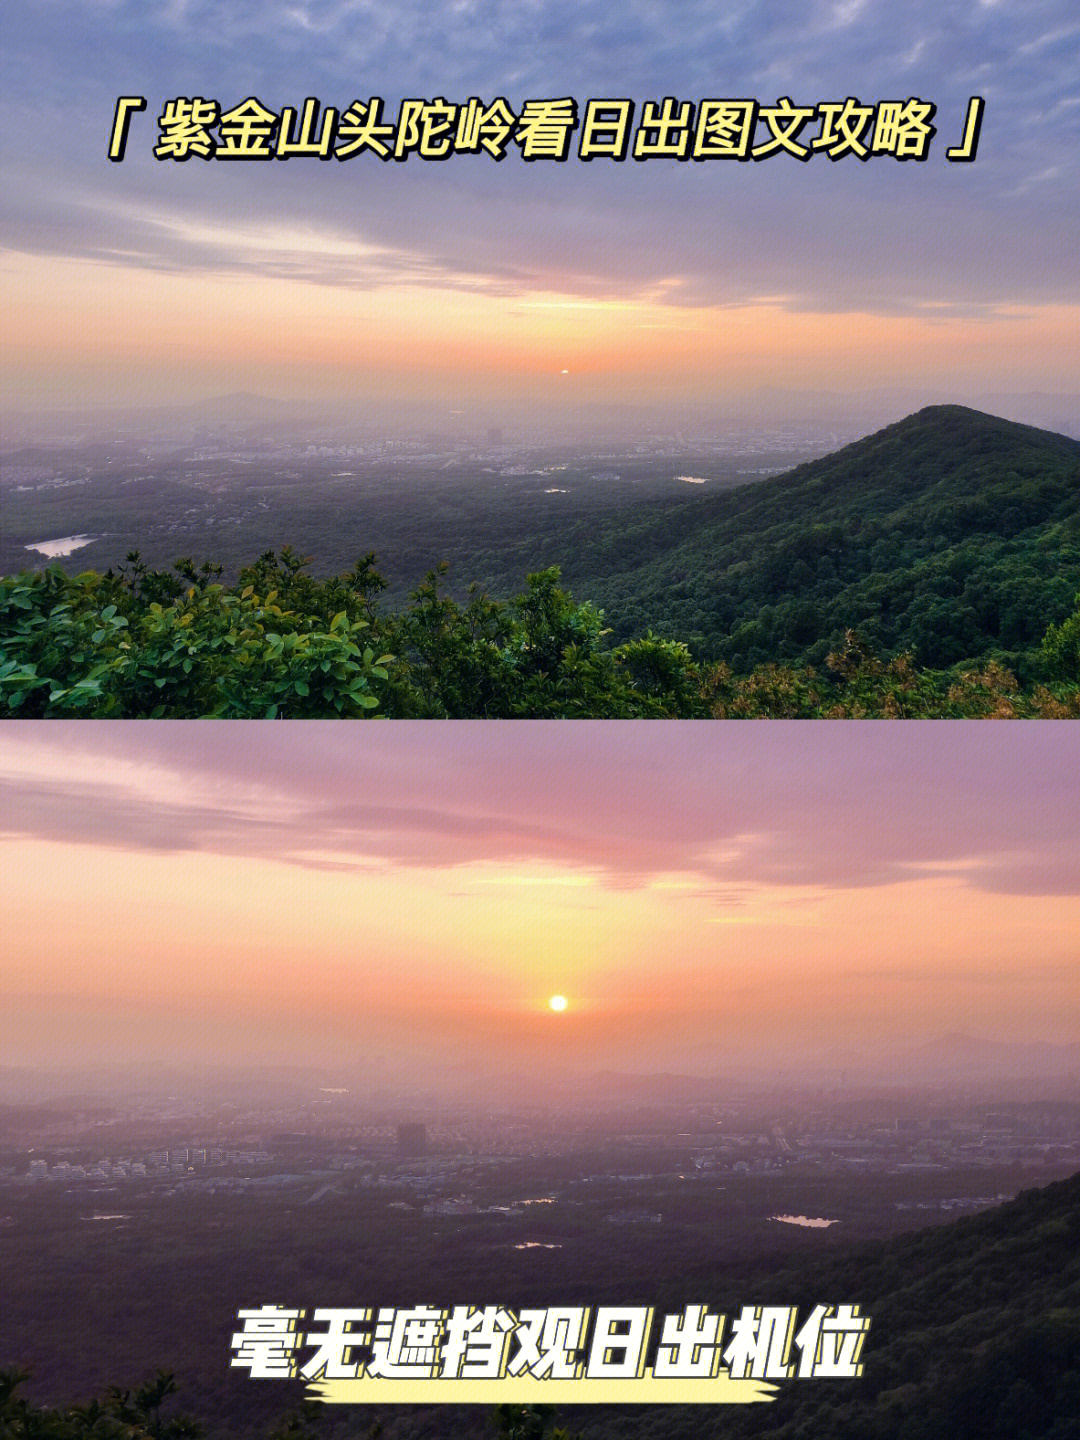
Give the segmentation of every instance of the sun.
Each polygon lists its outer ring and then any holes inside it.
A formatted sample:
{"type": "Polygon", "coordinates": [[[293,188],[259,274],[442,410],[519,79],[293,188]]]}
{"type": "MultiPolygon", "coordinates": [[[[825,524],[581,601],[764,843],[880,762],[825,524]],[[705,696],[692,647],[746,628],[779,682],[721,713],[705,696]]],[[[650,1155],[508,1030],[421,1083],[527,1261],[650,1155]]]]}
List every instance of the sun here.
{"type": "Polygon", "coordinates": [[[550,997],[548,1004],[550,1009],[555,1012],[562,1012],[566,1010],[568,1005],[567,998],[563,995],[557,994],[550,997]]]}

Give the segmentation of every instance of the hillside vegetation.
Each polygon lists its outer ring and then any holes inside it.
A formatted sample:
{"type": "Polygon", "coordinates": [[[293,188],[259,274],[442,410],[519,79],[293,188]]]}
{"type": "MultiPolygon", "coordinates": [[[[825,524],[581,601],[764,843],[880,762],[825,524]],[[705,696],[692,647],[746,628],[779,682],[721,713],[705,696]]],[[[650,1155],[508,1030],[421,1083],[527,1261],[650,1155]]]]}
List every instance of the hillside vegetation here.
{"type": "Polygon", "coordinates": [[[823,458],[754,485],[692,501],[627,507],[470,560],[472,575],[497,594],[525,571],[557,563],[569,585],[605,608],[620,641],[651,626],[686,642],[698,658],[723,660],[741,674],[770,661],[819,666],[853,628],[886,659],[910,651],[921,666],[941,668],[994,658],[1028,681],[1036,676],[1035,656],[1047,624],[1064,620],[1080,582],[1080,442],[958,406],[931,407],[823,458]]]}
{"type": "MultiPolygon", "coordinates": [[[[872,1319],[860,1381],[792,1384],[764,1414],[738,1413],[724,1432],[738,1440],[952,1440],[1074,1440],[1080,1408],[1080,1176],[1074,1176],[976,1216],[886,1242],[833,1253],[789,1271],[770,1271],[750,1281],[758,1293],[791,1295],[793,1304],[809,1305],[838,1296],[857,1302],[872,1319]]],[[[595,1440],[609,1435],[691,1437],[702,1433],[684,1413],[668,1411],[669,1426],[596,1431],[595,1440]]],[[[726,1303],[731,1281],[718,1275],[710,1292],[726,1303]]]]}
{"type": "Polygon", "coordinates": [[[289,550],[261,557],[233,586],[223,585],[212,567],[180,562],[174,572],[147,571],[136,558],[125,573],[67,575],[57,567],[0,581],[0,714],[10,717],[177,718],[211,717],[582,718],[921,717],[1080,717],[1080,611],[1046,634],[1039,657],[1046,680],[1028,688],[996,660],[947,672],[918,669],[907,655],[883,663],[850,631],[822,669],[765,664],[738,676],[725,663],[699,664],[683,643],[651,634],[612,646],[602,612],[562,590],[557,569],[530,575],[525,590],[506,603],[476,593],[464,606],[441,594],[438,575],[430,576],[405,611],[382,615],[375,600],[382,583],[368,556],[346,575],[328,580],[313,579],[289,550]]]}
{"type": "Polygon", "coordinates": [[[446,592],[446,566],[429,575],[402,609],[379,608],[384,582],[369,553],[344,575],[317,579],[289,548],[267,552],[227,585],[218,566],[179,560],[173,570],[150,570],[134,551],[118,569],[70,576],[57,566],[0,580],[0,713],[21,716],[378,716],[431,718],[586,717],[1080,716],[1080,442],[957,407],[934,407],[786,475],[693,502],[630,505],[590,520],[552,525],[544,537],[472,559],[484,586],[457,600],[446,592]],[[526,589],[513,594],[509,579],[527,571],[526,589]],[[561,576],[590,600],[577,603],[561,576]]]}

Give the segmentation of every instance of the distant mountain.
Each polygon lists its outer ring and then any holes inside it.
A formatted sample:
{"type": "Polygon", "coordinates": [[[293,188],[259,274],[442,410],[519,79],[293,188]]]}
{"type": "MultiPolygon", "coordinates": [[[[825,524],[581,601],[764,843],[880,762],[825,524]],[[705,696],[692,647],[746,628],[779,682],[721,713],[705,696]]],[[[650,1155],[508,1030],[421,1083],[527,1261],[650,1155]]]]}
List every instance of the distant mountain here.
{"type": "Polygon", "coordinates": [[[741,673],[770,660],[819,664],[852,627],[882,655],[914,650],[918,663],[940,668],[995,656],[1025,673],[1046,626],[1068,615],[1080,583],[1080,441],[959,406],[931,406],[834,453],[759,483],[693,500],[639,504],[559,526],[499,553],[480,554],[464,565],[471,577],[502,593],[525,572],[559,564],[570,590],[603,606],[617,640],[650,628],[687,642],[704,658],[725,660],[741,673]]]}
{"type": "Polygon", "coordinates": [[[730,1092],[733,1082],[725,1077],[712,1078],[665,1072],[650,1074],[635,1074],[606,1071],[583,1078],[576,1087],[581,1098],[609,1102],[613,1100],[629,1103],[675,1103],[679,1104],[715,1101],[730,1092]]]}
{"type": "Polygon", "coordinates": [[[944,1078],[972,1081],[987,1078],[1007,1079],[1016,1076],[1050,1077],[1080,1074],[1080,1044],[1059,1045],[1042,1042],[1022,1043],[992,1042],[961,1034],[954,1033],[916,1048],[910,1055],[912,1073],[929,1079],[944,1078]]]}
{"type": "MultiPolygon", "coordinates": [[[[996,1041],[953,1032],[921,1043],[883,1042],[863,1049],[857,1041],[820,1050],[810,1048],[778,1058],[770,1054],[740,1055],[740,1071],[744,1084],[760,1086],[770,1081],[777,1086],[804,1085],[910,1091],[945,1085],[967,1089],[977,1084],[990,1093],[1012,1093],[1018,1099],[1031,1091],[1024,1082],[1061,1082],[1080,1076],[1080,1043],[1020,1042],[996,1041]]],[[[730,1045],[711,1044],[696,1050],[702,1064],[732,1062],[730,1045]]]]}
{"type": "Polygon", "coordinates": [[[979,404],[996,415],[1060,432],[1080,439],[1080,395],[1034,391],[1022,393],[999,392],[983,396],[979,404]]]}
{"type": "Polygon", "coordinates": [[[275,428],[287,423],[295,427],[317,421],[333,411],[327,405],[301,400],[284,400],[243,392],[172,404],[75,407],[51,410],[8,409],[3,412],[3,446],[11,452],[22,445],[35,449],[67,444],[77,440],[87,443],[98,436],[101,443],[123,436],[144,439],[162,432],[190,433],[205,426],[259,424],[275,428]]]}

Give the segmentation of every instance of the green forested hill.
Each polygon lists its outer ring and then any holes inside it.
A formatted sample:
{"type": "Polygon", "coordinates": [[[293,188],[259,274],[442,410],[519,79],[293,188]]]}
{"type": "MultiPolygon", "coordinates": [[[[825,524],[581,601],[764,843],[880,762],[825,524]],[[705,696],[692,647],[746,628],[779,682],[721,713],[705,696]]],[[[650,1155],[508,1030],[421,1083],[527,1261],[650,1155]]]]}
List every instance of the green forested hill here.
{"type": "Polygon", "coordinates": [[[546,533],[502,552],[477,554],[468,575],[499,594],[527,571],[558,563],[571,589],[602,606],[618,640],[651,628],[689,643],[700,658],[725,660],[739,673],[769,661],[820,664],[852,627],[880,654],[914,651],[917,663],[935,668],[995,656],[1028,678],[1031,657],[1047,624],[1066,617],[1080,577],[1080,442],[958,406],[935,406],[785,475],[698,501],[635,505],[546,533]]]}
{"type": "MultiPolygon", "coordinates": [[[[766,1412],[755,1407],[725,1419],[724,1433],[736,1440],[966,1440],[1075,1440],[1080,1433],[1080,1174],[1042,1189],[1025,1191],[1013,1201],[982,1214],[877,1244],[836,1252],[789,1271],[769,1270],[749,1283],[754,1294],[788,1296],[801,1306],[852,1300],[873,1318],[863,1354],[864,1374],[856,1381],[793,1382],[766,1412]]],[[[590,1440],[663,1435],[678,1440],[707,1435],[686,1412],[667,1411],[663,1424],[586,1428],[590,1440]]],[[[731,1305],[742,1302],[727,1277],[717,1276],[708,1287],[711,1299],[731,1305]]]]}
{"type": "Polygon", "coordinates": [[[173,572],[151,570],[133,553],[119,570],[68,575],[59,567],[0,579],[0,713],[27,716],[350,716],[436,717],[1076,716],[1080,702],[1080,442],[957,407],[934,407],[785,475],[691,503],[642,503],[547,527],[542,537],[460,557],[450,583],[480,582],[467,604],[440,590],[441,573],[419,584],[408,605],[376,603],[385,583],[367,554],[346,574],[319,580],[287,546],[241,569],[238,583],[219,583],[221,567],[180,560],[173,572]]]}

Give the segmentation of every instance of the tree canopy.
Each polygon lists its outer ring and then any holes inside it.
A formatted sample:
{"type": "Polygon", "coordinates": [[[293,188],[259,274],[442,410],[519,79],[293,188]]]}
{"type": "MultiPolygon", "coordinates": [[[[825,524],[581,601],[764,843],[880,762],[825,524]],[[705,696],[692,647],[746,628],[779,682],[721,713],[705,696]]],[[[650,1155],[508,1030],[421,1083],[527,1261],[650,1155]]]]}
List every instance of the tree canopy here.
{"type": "Polygon", "coordinates": [[[651,632],[615,643],[603,611],[568,594],[555,567],[528,576],[524,589],[508,600],[495,600],[475,589],[463,604],[444,593],[442,572],[431,572],[404,610],[382,613],[377,602],[383,583],[369,554],[343,575],[322,579],[310,575],[305,561],[287,547],[244,568],[235,584],[222,583],[220,568],[181,559],[172,570],[149,570],[133,552],[119,572],[68,574],[59,566],[0,580],[0,713],[10,717],[221,718],[647,718],[1080,716],[1080,610],[1048,630],[1041,653],[1042,680],[1025,686],[997,660],[938,671],[917,667],[909,654],[880,659],[856,632],[848,631],[822,667],[766,662],[738,675],[726,662],[697,661],[686,644],[651,632]]]}

